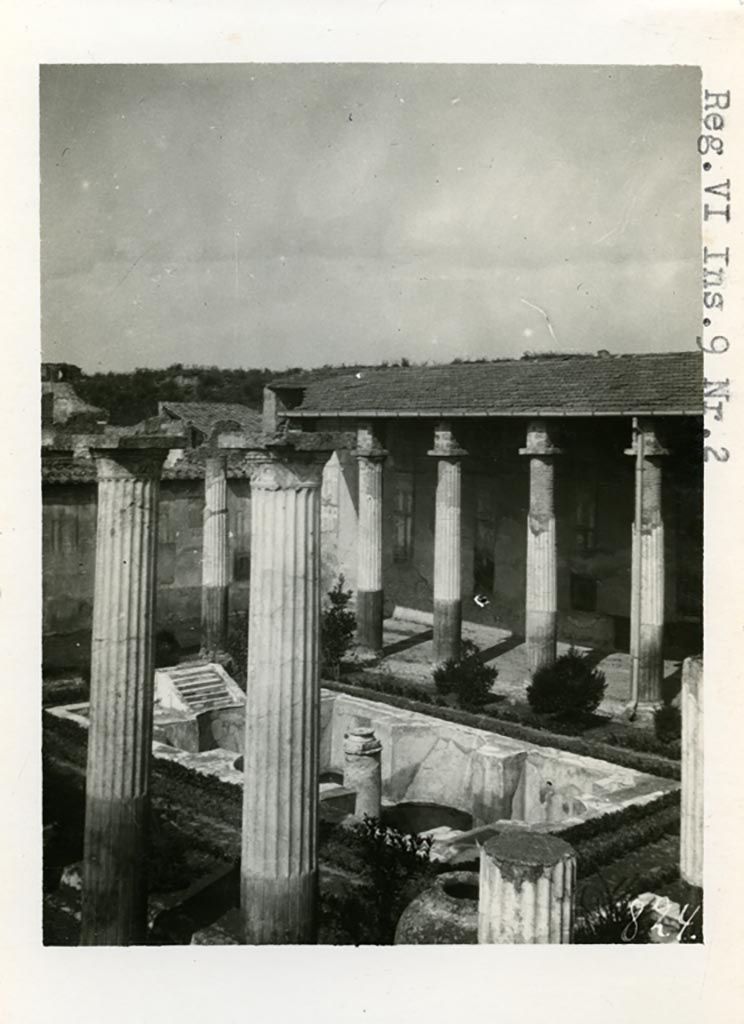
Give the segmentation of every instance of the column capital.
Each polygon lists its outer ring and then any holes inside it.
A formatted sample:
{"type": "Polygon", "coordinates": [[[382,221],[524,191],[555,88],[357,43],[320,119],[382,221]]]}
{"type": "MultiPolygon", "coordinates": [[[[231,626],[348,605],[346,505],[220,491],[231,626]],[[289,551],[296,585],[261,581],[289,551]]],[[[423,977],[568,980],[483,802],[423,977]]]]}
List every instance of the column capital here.
{"type": "Polygon", "coordinates": [[[454,459],[461,458],[468,455],[467,450],[461,447],[456,438],[449,421],[442,420],[435,428],[434,433],[434,447],[426,453],[430,456],[447,459],[454,459]]]}
{"type": "Polygon", "coordinates": [[[379,434],[379,428],[371,422],[362,421],[357,424],[357,444],[354,453],[357,458],[383,461],[388,454],[379,434]]]}
{"type": "Polygon", "coordinates": [[[227,432],[219,435],[216,441],[217,449],[224,451],[237,451],[243,453],[252,467],[251,478],[251,487],[267,490],[293,490],[320,486],[323,468],[334,451],[341,443],[338,435],[326,431],[310,432],[288,431],[257,435],[240,432],[227,432]]]}
{"type": "Polygon", "coordinates": [[[669,454],[669,450],[661,444],[657,432],[655,423],[650,420],[641,419],[633,432],[633,439],[630,447],[624,450],[624,454],[637,457],[639,444],[642,440],[644,458],[661,457],[669,454]]]}
{"type": "Polygon", "coordinates": [[[159,477],[163,463],[169,451],[173,448],[187,448],[187,439],[181,435],[161,433],[146,434],[122,433],[108,436],[104,435],[97,439],[90,449],[91,456],[96,460],[98,480],[150,478],[159,477]]]}
{"type": "Polygon", "coordinates": [[[562,454],[562,449],[553,444],[549,424],[543,420],[536,419],[529,422],[527,427],[526,446],[519,449],[519,454],[529,456],[544,457],[562,454]]]}
{"type": "Polygon", "coordinates": [[[208,450],[205,465],[207,473],[216,474],[226,472],[227,468],[228,454],[228,450],[208,450]]]}
{"type": "Polygon", "coordinates": [[[345,754],[360,756],[373,756],[381,752],[382,746],[380,740],[376,737],[373,728],[363,727],[350,730],[344,737],[344,741],[343,746],[345,754]]]}
{"type": "Polygon", "coordinates": [[[322,480],[322,472],[329,456],[327,452],[299,452],[292,450],[267,451],[264,455],[255,454],[253,471],[251,477],[251,488],[274,491],[281,490],[297,490],[309,488],[319,488],[322,480]]]}
{"type": "Polygon", "coordinates": [[[357,447],[353,453],[354,457],[360,460],[366,460],[372,462],[382,462],[387,458],[389,451],[383,448],[363,448],[357,447]]]}

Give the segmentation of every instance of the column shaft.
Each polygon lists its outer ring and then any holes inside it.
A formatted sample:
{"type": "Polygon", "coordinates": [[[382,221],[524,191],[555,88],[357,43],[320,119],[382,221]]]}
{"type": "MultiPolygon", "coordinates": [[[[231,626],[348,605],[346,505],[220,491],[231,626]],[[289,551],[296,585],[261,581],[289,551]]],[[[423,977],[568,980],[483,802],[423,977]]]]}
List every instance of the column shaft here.
{"type": "Polygon", "coordinates": [[[356,606],[358,643],[362,649],[374,654],[381,652],[383,640],[383,583],[382,579],[383,465],[385,454],[369,428],[360,428],[357,454],[359,470],[358,544],[358,568],[356,606]]]}
{"type": "Polygon", "coordinates": [[[381,804],[381,745],[372,728],[360,727],[350,731],[344,738],[344,770],[343,783],[345,788],[355,791],[355,816],[361,819],[367,817],[379,819],[381,804]]]}
{"type": "Polygon", "coordinates": [[[433,448],[428,454],[438,459],[435,517],[433,608],[433,648],[435,664],[458,659],[460,655],[462,608],[461,564],[462,558],[462,477],[461,458],[467,454],[457,443],[449,421],[442,421],[435,427],[433,448]]]}
{"type": "Polygon", "coordinates": [[[643,714],[658,706],[662,699],[664,610],[665,592],[664,525],[662,515],[662,476],[661,457],[666,453],[659,443],[653,425],[649,422],[643,422],[636,434],[634,447],[627,453],[636,456],[636,513],[633,524],[631,590],[631,658],[636,681],[633,702],[637,711],[643,714]],[[639,472],[637,447],[640,443],[643,449],[639,472]],[[640,505],[640,522],[637,520],[640,505]]]}
{"type": "Polygon", "coordinates": [[[526,598],[526,641],[529,675],[541,668],[555,663],[557,642],[557,577],[556,526],[554,500],[554,458],[560,451],[553,446],[547,426],[541,421],[533,421],[528,425],[527,446],[520,452],[530,458],[530,488],[527,533],[526,598]]]}
{"type": "Polygon", "coordinates": [[[91,673],[90,723],[87,762],[81,943],[85,945],[131,945],[145,942],[147,925],[146,834],[149,800],[149,768],[152,738],[153,690],[153,624],[159,475],[165,451],[152,454],[98,458],[98,501],[91,673]]]}
{"type": "Polygon", "coordinates": [[[703,884],[704,793],[703,750],[704,739],[703,716],[703,664],[701,658],[687,658],[683,665],[681,699],[682,733],[682,778],[680,852],[680,875],[689,884],[701,888],[703,884]]]}
{"type": "Polygon", "coordinates": [[[319,648],[320,567],[319,552],[320,524],[319,492],[322,464],[276,461],[259,464],[252,478],[252,554],[244,783],[241,905],[246,942],[256,944],[306,943],[314,939],[317,874],[317,822],[319,718],[319,648]]]}
{"type": "Polygon", "coordinates": [[[573,925],[576,860],[574,851],[565,841],[553,836],[515,829],[489,841],[481,849],[478,942],[486,944],[547,944],[570,943],[573,925]]]}
{"type": "Polygon", "coordinates": [[[226,455],[208,456],[205,473],[205,497],[203,527],[202,577],[202,651],[210,656],[225,650],[227,641],[229,586],[228,561],[228,523],[226,455]]]}

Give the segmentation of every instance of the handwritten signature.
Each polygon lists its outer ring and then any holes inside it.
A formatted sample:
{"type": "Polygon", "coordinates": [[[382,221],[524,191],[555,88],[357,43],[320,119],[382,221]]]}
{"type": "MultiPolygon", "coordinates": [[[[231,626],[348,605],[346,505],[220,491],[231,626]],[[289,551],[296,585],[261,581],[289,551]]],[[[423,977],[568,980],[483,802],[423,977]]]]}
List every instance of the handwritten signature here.
{"type": "Polygon", "coordinates": [[[669,941],[676,934],[674,941],[680,942],[700,910],[700,905],[691,907],[686,903],[677,914],[678,905],[665,896],[655,896],[650,900],[634,899],[629,905],[631,920],[621,934],[621,940],[626,943],[633,942],[637,937],[639,928],[638,923],[641,916],[648,908],[658,918],[649,930],[651,934],[655,934],[660,941],[669,941]]]}

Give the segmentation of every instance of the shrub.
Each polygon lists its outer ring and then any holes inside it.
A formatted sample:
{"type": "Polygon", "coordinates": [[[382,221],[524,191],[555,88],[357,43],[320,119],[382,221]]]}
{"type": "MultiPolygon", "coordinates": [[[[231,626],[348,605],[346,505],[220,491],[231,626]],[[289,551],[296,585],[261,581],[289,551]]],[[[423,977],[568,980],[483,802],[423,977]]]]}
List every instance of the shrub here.
{"type": "Polygon", "coordinates": [[[179,664],[181,653],[181,649],[176,637],[171,631],[165,630],[159,630],[156,635],[155,642],[154,663],[156,668],[167,667],[179,664]]]}
{"type": "Polygon", "coordinates": [[[436,871],[430,859],[431,837],[406,834],[381,824],[378,820],[365,816],[364,820],[350,827],[333,827],[324,839],[321,833],[321,859],[341,873],[339,877],[344,883],[334,890],[329,888],[330,879],[326,877],[321,896],[321,937],[323,942],[340,942],[392,944],[398,919],[405,908],[430,882],[436,871]],[[349,884],[349,876],[353,876],[355,884],[349,884]]]}
{"type": "Polygon", "coordinates": [[[227,643],[227,653],[230,659],[229,672],[244,692],[246,688],[248,644],[248,612],[240,611],[231,615],[227,643]]]}
{"type": "Polygon", "coordinates": [[[681,714],[679,708],[669,703],[656,709],[654,713],[654,730],[657,739],[663,743],[673,743],[681,739],[681,714]]]}
{"type": "Polygon", "coordinates": [[[533,710],[539,713],[554,713],[570,717],[591,713],[598,707],[603,697],[606,686],[605,675],[601,670],[592,668],[588,660],[572,647],[567,653],[558,658],[553,665],[540,668],[534,673],[531,684],[527,687],[527,698],[533,710]]]}
{"type": "Polygon", "coordinates": [[[323,672],[336,679],[339,677],[341,660],[353,645],[356,626],[356,616],[347,606],[352,596],[352,590],[344,591],[344,576],[340,575],[335,585],[328,593],[328,603],[321,614],[321,659],[323,672]]]}
{"type": "Polygon", "coordinates": [[[450,659],[434,670],[433,677],[436,689],[441,694],[454,692],[459,705],[464,709],[477,708],[488,702],[491,696],[490,689],[497,675],[497,670],[482,661],[480,648],[471,640],[462,640],[459,659],[450,659]]]}

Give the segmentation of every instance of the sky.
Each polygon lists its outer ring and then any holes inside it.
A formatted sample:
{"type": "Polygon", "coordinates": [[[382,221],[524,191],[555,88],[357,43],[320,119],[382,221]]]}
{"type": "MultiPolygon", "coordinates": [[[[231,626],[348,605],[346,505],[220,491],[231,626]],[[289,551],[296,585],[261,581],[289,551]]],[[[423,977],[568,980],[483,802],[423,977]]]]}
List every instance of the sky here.
{"type": "Polygon", "coordinates": [[[526,351],[682,351],[694,344],[701,312],[699,200],[699,71],[689,67],[332,64],[47,65],[40,72],[42,352],[44,360],[76,363],[88,372],[186,364],[283,369],[287,366],[514,357],[526,351]]]}

